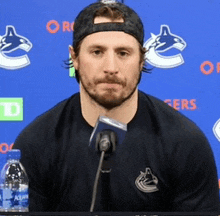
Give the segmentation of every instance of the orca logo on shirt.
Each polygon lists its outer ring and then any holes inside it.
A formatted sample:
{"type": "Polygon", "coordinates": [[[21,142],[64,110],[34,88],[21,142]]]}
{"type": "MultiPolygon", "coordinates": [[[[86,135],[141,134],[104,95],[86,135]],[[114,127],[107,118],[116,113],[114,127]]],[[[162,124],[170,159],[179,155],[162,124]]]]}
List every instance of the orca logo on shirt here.
{"type": "Polygon", "coordinates": [[[159,190],[157,187],[158,184],[158,180],[156,176],[152,174],[152,173],[150,168],[146,168],[145,172],[140,171],[141,174],[138,176],[135,182],[135,184],[137,187],[137,188],[143,192],[148,193],[155,192],[159,190]]]}
{"type": "Polygon", "coordinates": [[[144,45],[147,51],[148,50],[145,55],[146,59],[147,62],[153,66],[157,67],[158,68],[173,68],[182,65],[184,62],[184,60],[181,54],[180,54],[169,56],[160,55],[159,53],[163,53],[173,48],[183,51],[186,47],[186,43],[181,37],[171,33],[168,25],[161,25],[160,34],[155,36],[152,32],[151,34],[151,38],[146,41],[144,45]]]}

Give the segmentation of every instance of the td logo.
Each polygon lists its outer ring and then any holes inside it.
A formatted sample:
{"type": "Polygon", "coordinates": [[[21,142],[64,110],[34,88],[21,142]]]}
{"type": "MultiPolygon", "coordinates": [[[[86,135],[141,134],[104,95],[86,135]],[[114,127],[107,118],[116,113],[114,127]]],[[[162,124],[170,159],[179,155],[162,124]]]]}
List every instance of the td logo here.
{"type": "Polygon", "coordinates": [[[23,98],[0,98],[0,121],[23,121],[23,98]]]}

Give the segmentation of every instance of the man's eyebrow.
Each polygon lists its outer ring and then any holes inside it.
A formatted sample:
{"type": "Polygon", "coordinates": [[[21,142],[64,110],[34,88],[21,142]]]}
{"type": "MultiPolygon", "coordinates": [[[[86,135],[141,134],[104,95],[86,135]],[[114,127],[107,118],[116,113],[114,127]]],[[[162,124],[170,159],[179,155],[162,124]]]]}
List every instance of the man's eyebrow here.
{"type": "Polygon", "coordinates": [[[108,49],[104,46],[99,44],[93,44],[89,46],[88,45],[88,49],[98,48],[102,49],[100,48],[104,49],[108,49]]]}
{"type": "MultiPolygon", "coordinates": [[[[122,45],[115,47],[115,50],[125,50],[132,51],[135,49],[131,46],[125,45],[122,45]]],[[[93,44],[89,46],[88,45],[88,49],[98,48],[101,49],[107,50],[107,47],[103,45],[99,44],[93,44]]]]}
{"type": "Polygon", "coordinates": [[[115,49],[117,50],[126,50],[130,51],[130,52],[134,50],[135,49],[131,46],[120,46],[115,49]]]}

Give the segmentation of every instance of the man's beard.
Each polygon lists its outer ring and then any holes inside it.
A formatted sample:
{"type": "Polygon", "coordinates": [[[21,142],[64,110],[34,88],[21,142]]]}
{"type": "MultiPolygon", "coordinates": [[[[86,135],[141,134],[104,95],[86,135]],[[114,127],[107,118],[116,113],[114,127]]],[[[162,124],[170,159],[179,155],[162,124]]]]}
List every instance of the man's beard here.
{"type": "MultiPolygon", "coordinates": [[[[79,74],[80,81],[82,85],[86,92],[92,100],[93,100],[98,104],[108,110],[110,110],[122,104],[130,98],[131,98],[135,91],[140,80],[141,74],[139,74],[139,76],[135,84],[129,90],[129,91],[128,95],[126,95],[120,94],[119,96],[115,96],[114,93],[115,89],[105,89],[106,93],[105,93],[101,95],[97,92],[96,93],[89,91],[89,89],[88,85],[85,84],[83,79],[82,79],[79,74]]],[[[126,83],[119,80],[115,77],[113,78],[108,77],[110,76],[106,76],[105,79],[100,80],[96,80],[94,83],[94,85],[98,85],[100,83],[116,83],[122,85],[122,87],[126,87],[126,83]]]]}

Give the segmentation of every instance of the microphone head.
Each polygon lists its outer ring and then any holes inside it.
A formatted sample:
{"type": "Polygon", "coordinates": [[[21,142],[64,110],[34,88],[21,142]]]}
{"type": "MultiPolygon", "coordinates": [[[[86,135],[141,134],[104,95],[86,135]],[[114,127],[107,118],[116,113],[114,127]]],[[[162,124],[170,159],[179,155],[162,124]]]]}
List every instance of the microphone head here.
{"type": "Polygon", "coordinates": [[[111,118],[104,116],[99,116],[99,117],[94,128],[90,138],[89,145],[91,147],[95,149],[96,151],[96,138],[99,132],[106,131],[104,130],[109,130],[114,131],[117,135],[117,141],[118,145],[122,144],[123,140],[124,140],[127,129],[127,124],[122,123],[111,118]]]}

